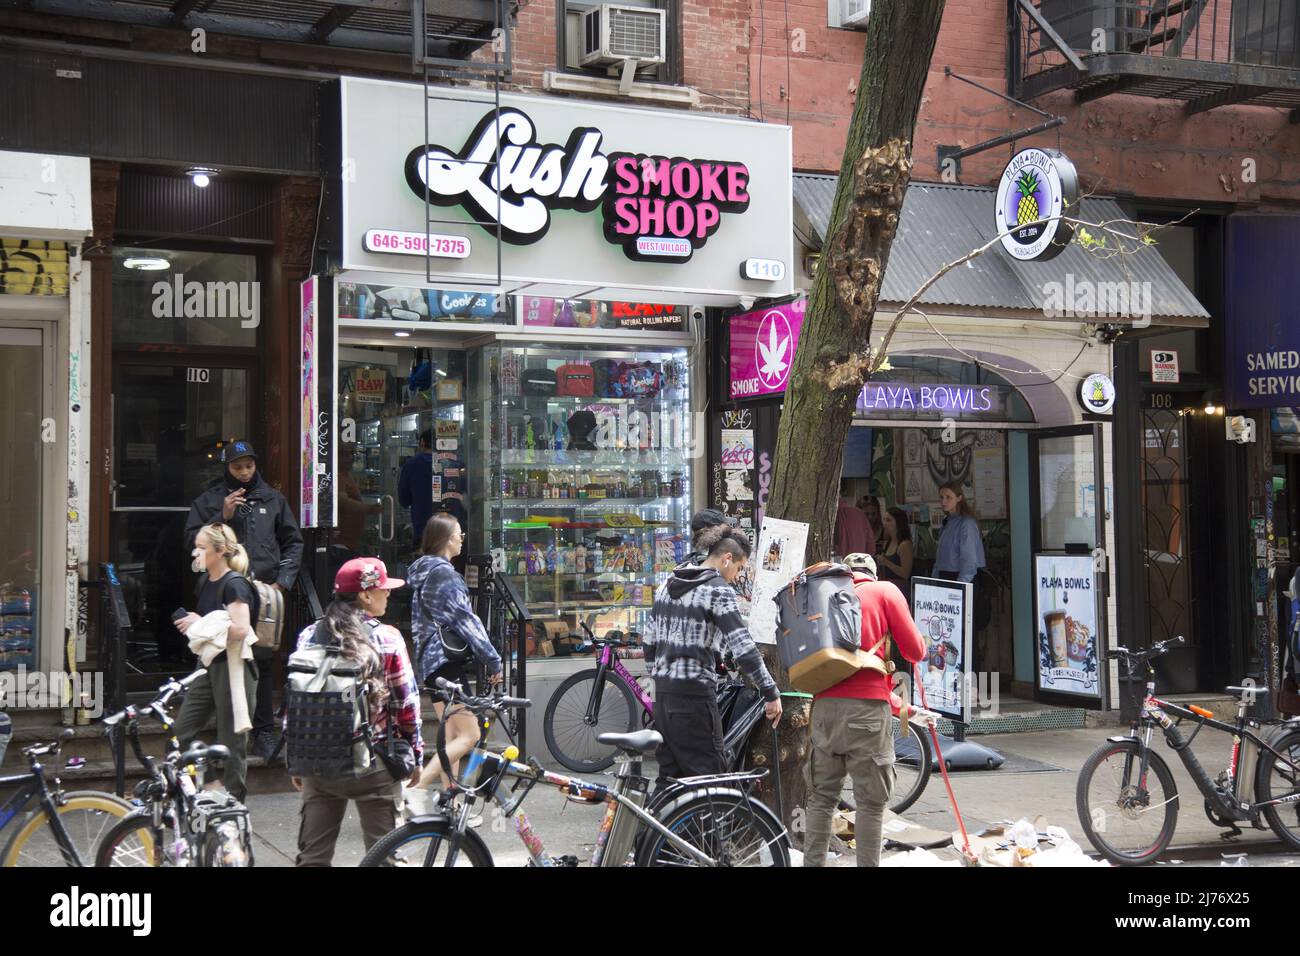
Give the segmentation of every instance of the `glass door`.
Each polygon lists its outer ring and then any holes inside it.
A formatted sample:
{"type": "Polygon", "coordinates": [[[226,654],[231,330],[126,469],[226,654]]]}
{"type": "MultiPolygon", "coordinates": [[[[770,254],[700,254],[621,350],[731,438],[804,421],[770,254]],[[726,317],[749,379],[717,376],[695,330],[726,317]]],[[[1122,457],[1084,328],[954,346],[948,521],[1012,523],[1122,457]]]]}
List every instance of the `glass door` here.
{"type": "Polygon", "coordinates": [[[42,425],[46,385],[43,333],[39,328],[0,328],[0,446],[5,452],[0,457],[0,670],[37,667],[40,601],[42,593],[42,527],[43,493],[46,483],[42,468],[42,425]]]}
{"type": "Polygon", "coordinates": [[[191,660],[185,640],[170,622],[173,610],[194,605],[194,583],[184,525],[192,501],[222,474],[221,447],[224,442],[250,435],[250,405],[254,393],[253,366],[231,363],[181,365],[134,355],[119,357],[114,366],[113,397],[113,464],[110,551],[123,585],[134,633],[127,655],[130,689],[147,689],[157,682],[153,674],[182,670],[191,660]]]}
{"type": "MultiPolygon", "coordinates": [[[[401,347],[367,347],[342,344],[339,349],[339,456],[336,523],[330,535],[330,575],[350,557],[378,556],[393,576],[402,577],[418,553],[424,526],[433,514],[446,510],[468,526],[464,501],[467,470],[465,439],[465,354],[459,350],[401,347]]],[[[409,589],[400,589],[392,594],[387,620],[408,621],[409,589]]]]}

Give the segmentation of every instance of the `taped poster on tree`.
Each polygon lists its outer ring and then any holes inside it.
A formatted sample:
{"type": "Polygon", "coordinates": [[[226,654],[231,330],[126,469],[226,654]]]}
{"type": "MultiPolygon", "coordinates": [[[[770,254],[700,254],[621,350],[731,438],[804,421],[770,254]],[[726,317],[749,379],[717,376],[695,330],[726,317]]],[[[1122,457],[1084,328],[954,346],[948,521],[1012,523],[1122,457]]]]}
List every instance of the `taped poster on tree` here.
{"type": "Polygon", "coordinates": [[[749,630],[757,643],[775,644],[778,619],[777,608],[774,599],[778,592],[804,569],[809,524],[764,517],[759,533],[758,542],[749,562],[754,568],[752,602],[749,619],[749,630]]]}

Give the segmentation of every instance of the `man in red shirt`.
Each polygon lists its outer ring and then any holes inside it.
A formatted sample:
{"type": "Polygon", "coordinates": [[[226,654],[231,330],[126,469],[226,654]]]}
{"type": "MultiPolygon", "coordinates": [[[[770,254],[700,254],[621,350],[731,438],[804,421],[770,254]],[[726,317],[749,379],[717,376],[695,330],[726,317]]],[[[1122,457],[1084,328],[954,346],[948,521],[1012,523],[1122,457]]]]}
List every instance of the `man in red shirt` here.
{"type": "MultiPolygon", "coordinates": [[[[811,751],[807,767],[808,799],[804,853],[804,866],[824,866],[832,821],[845,775],[852,776],[856,806],[855,835],[857,866],[879,866],[884,809],[891,798],[895,780],[893,735],[891,724],[891,677],[879,670],[864,668],[815,696],[811,724],[811,751]]],[[[890,655],[884,639],[891,634],[903,657],[916,664],[925,656],[925,642],[913,621],[909,606],[900,589],[887,582],[877,582],[875,562],[869,554],[849,554],[844,561],[854,570],[854,584],[862,609],[861,648],[888,662],[890,655]]],[[[907,702],[902,703],[905,718],[913,715],[907,702]]]]}
{"type": "Polygon", "coordinates": [[[863,511],[853,504],[853,489],[850,482],[844,480],[841,484],[834,536],[834,549],[836,554],[841,556],[857,553],[874,554],[876,547],[875,535],[867,518],[863,511]]]}

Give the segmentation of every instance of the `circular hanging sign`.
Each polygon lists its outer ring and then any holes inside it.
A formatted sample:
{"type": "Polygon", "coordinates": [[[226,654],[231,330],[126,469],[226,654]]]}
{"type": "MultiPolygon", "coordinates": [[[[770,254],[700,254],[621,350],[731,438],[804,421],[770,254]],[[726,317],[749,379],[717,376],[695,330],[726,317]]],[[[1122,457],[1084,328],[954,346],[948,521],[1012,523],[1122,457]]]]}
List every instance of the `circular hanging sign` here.
{"type": "Polygon", "coordinates": [[[1086,412],[1102,415],[1109,414],[1113,409],[1116,399],[1115,387],[1111,379],[1103,374],[1098,373],[1087,376],[1082,382],[1079,395],[1081,404],[1086,412]]]}
{"type": "Polygon", "coordinates": [[[1058,255],[1073,238],[1073,226],[1059,219],[1044,222],[1038,221],[1063,215],[1078,199],[1078,176],[1073,163],[1059,151],[1030,148],[1017,153],[1005,168],[999,182],[995,220],[998,233],[1008,232],[1001,239],[1003,247],[1013,258],[1022,261],[1046,261],[1058,255]]]}

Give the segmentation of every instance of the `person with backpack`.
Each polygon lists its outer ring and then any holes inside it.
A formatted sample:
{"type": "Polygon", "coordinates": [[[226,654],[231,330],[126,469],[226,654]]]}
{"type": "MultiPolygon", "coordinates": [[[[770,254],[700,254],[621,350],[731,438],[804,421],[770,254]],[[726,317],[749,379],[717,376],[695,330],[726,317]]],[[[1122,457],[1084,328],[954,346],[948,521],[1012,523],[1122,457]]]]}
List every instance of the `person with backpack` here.
{"type": "MultiPolygon", "coordinates": [[[[421,545],[422,556],[411,565],[407,574],[415,592],[412,603],[412,629],[416,648],[418,680],[434,691],[438,677],[462,685],[468,680],[473,662],[487,669],[489,684],[498,685],[502,679],[502,660],[470,602],[467,584],[451,563],[461,554],[464,535],[454,515],[439,512],[427,521],[421,545]]],[[[478,743],[479,731],[475,714],[457,707],[447,719],[446,749],[454,775],[458,770],[459,761],[478,743]]],[[[435,787],[445,775],[439,760],[430,762],[419,782],[419,788],[435,787]]],[[[441,722],[447,705],[435,699],[434,709],[441,722]]]]}
{"type": "Polygon", "coordinates": [[[701,564],[680,566],[658,590],[643,637],[647,671],[655,680],[654,722],[664,739],[657,752],[659,771],[655,789],[665,786],[668,779],[723,772],[726,761],[721,720],[716,697],[716,660],[723,650],[733,657],[740,671],[760,690],[765,701],[764,714],[775,726],[783,713],[779,693],[738,609],[736,592],[732,586],[750,556],[751,544],[743,532],[729,527],[718,534],[701,564]]]}
{"type": "MultiPolygon", "coordinates": [[[[231,751],[224,767],[223,782],[227,791],[242,803],[246,797],[246,729],[235,726],[240,711],[245,718],[255,705],[257,687],[262,676],[256,661],[220,652],[206,666],[206,674],[191,685],[185,696],[175,726],[175,734],[183,749],[191,744],[215,713],[217,741],[231,751]],[[236,705],[235,696],[242,686],[242,708],[236,705]],[[239,661],[241,673],[233,673],[231,659],[239,661]]],[[[223,610],[230,616],[225,642],[248,643],[256,639],[253,623],[259,606],[256,592],[245,575],[249,567],[249,556],[230,527],[219,522],[201,526],[195,537],[193,570],[202,573],[195,609],[175,618],[175,626],[185,636],[211,613],[223,610]]]]}
{"type": "MultiPolygon", "coordinates": [[[[292,589],[300,571],[303,553],[303,539],[292,509],[283,495],[264,480],[258,468],[258,455],[249,441],[237,439],[221,449],[225,472],[193,501],[185,526],[187,544],[192,549],[199,528],[217,520],[231,527],[247,551],[252,579],[270,586],[283,595],[292,589]]],[[[276,650],[264,644],[254,648],[254,657],[261,672],[253,721],[252,752],[258,756],[270,759],[277,745],[272,700],[271,664],[276,650]]]]}
{"type": "Polygon", "coordinates": [[[404,580],[389,577],[383,562],[377,558],[355,558],[345,563],[335,576],[333,598],[321,620],[302,630],[291,660],[285,724],[289,768],[295,788],[302,792],[296,866],[330,866],[348,801],[356,803],[366,850],[398,825],[403,778],[413,785],[419,779],[423,748],[419,691],[401,632],[380,620],[387,609],[390,590],[404,586],[404,580]],[[328,707],[339,708],[339,714],[321,714],[328,707]],[[345,717],[343,734],[338,729],[340,716],[345,717]]]}
{"type": "MultiPolygon", "coordinates": [[[[854,835],[858,867],[879,866],[884,811],[893,793],[895,759],[891,717],[892,680],[885,668],[864,667],[814,696],[810,729],[811,745],[805,771],[808,788],[804,866],[824,866],[831,831],[833,814],[839,802],[845,775],[852,777],[856,808],[854,835]]],[[[845,562],[853,573],[853,586],[861,607],[861,649],[884,663],[890,659],[890,637],[906,660],[917,664],[925,656],[925,642],[913,620],[907,600],[894,584],[877,581],[875,560],[868,554],[857,553],[846,556],[845,562]]]]}

